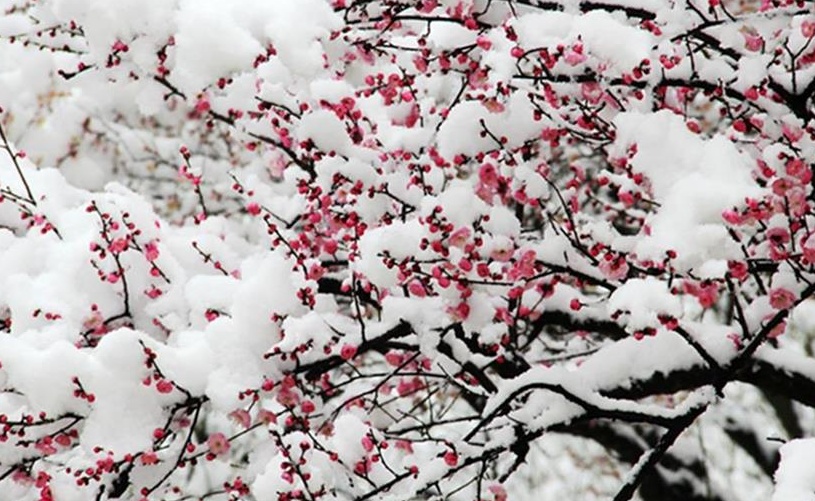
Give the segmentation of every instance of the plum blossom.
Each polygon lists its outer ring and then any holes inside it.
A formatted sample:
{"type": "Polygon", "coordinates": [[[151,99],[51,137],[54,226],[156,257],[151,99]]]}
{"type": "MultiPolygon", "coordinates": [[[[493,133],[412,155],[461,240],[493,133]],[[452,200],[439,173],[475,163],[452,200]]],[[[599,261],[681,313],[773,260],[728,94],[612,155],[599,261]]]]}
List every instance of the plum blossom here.
{"type": "Polygon", "coordinates": [[[797,296],[791,291],[785,288],[772,288],[770,292],[769,298],[771,306],[776,309],[787,309],[793,306],[797,296]]]}
{"type": "Polygon", "coordinates": [[[222,432],[211,433],[207,440],[208,451],[215,457],[220,457],[226,455],[230,449],[230,442],[222,432]]]}

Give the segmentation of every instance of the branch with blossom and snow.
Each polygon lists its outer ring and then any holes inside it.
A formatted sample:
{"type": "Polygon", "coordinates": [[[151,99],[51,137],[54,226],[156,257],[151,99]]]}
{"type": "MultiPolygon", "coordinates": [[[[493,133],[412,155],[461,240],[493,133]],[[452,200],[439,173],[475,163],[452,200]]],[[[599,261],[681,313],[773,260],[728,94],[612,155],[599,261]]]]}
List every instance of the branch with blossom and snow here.
{"type": "Polygon", "coordinates": [[[182,0],[56,1],[3,0],[0,21],[0,416],[0,490],[10,499],[251,499],[283,501],[333,499],[565,499],[722,500],[734,496],[810,500],[815,480],[806,466],[813,449],[815,290],[815,19],[807,2],[789,0],[576,1],[498,0],[182,0]]]}

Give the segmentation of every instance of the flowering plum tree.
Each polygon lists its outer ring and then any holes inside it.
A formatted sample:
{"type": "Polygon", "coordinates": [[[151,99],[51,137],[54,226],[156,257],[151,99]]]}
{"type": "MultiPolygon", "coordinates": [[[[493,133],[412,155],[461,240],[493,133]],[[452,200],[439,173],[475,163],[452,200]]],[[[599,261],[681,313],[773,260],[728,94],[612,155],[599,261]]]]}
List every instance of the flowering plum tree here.
{"type": "Polygon", "coordinates": [[[1,0],[0,29],[0,349],[0,499],[508,500],[515,499],[715,500],[740,499],[813,500],[815,429],[815,211],[815,16],[804,0],[1,0]]]}

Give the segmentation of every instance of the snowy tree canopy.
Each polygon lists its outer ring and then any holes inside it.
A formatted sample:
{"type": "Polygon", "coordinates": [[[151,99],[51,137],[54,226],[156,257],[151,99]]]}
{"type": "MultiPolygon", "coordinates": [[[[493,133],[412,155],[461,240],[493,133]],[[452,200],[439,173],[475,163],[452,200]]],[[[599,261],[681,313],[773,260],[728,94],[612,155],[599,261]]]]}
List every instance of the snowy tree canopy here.
{"type": "Polygon", "coordinates": [[[315,500],[724,500],[815,501],[815,246],[815,15],[811,1],[779,0],[0,0],[0,500],[192,499],[315,500]]]}

